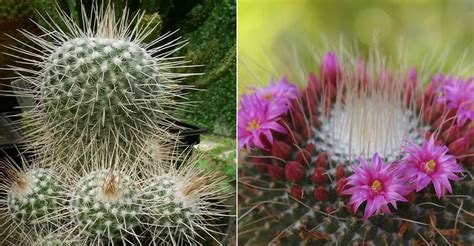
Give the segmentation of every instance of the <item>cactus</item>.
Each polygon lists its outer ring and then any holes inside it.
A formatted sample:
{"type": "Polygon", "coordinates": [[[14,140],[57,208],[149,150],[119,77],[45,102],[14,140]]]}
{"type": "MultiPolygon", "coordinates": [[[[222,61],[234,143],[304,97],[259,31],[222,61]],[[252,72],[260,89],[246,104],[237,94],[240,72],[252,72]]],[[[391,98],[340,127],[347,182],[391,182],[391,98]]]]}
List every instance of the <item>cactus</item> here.
{"type": "Polygon", "coordinates": [[[223,223],[222,219],[228,215],[227,207],[223,202],[231,195],[225,186],[226,179],[221,176],[199,169],[195,167],[198,161],[197,157],[179,156],[171,166],[161,169],[166,171],[159,175],[153,175],[146,179],[143,198],[144,202],[144,213],[148,218],[152,233],[153,242],[162,244],[185,245],[201,244],[203,237],[209,237],[208,240],[216,240],[216,233],[219,229],[218,226],[223,223]],[[185,160],[180,164],[179,168],[176,167],[176,160],[185,160]]]}
{"type": "Polygon", "coordinates": [[[86,232],[94,237],[112,239],[121,238],[124,234],[133,233],[135,228],[140,222],[139,218],[141,211],[141,205],[137,197],[137,191],[129,177],[119,173],[106,170],[91,172],[79,180],[73,189],[69,207],[74,215],[75,222],[86,232]]]}
{"type": "Polygon", "coordinates": [[[36,103],[27,113],[34,127],[28,134],[26,142],[33,149],[42,148],[38,153],[48,157],[51,150],[64,149],[66,154],[60,160],[64,163],[76,163],[77,159],[93,158],[97,152],[106,147],[112,152],[135,147],[135,153],[123,153],[137,155],[150,135],[164,139],[173,139],[176,135],[169,133],[168,128],[177,128],[170,113],[184,105],[175,100],[182,97],[182,86],[175,82],[190,74],[180,74],[169,72],[173,68],[182,66],[185,62],[169,56],[181,48],[183,41],[175,39],[163,45],[158,45],[171,35],[167,34],[147,44],[141,42],[154,30],[154,26],[140,24],[143,14],[138,14],[130,19],[126,10],[119,19],[115,18],[113,5],[92,8],[89,18],[84,15],[84,22],[89,24],[82,29],[65,15],[62,11],[58,10],[62,24],[46,17],[44,26],[38,25],[46,34],[42,36],[35,36],[23,31],[24,35],[35,43],[37,47],[30,46],[26,49],[11,47],[15,51],[22,53],[21,63],[37,66],[40,70],[27,70],[15,66],[10,69],[19,74],[19,78],[30,84],[18,92],[18,96],[32,98],[36,103]],[[137,22],[136,27],[132,26],[132,20],[137,22]],[[65,24],[65,29],[58,28],[65,24]]]}
{"type": "Polygon", "coordinates": [[[1,188],[6,194],[6,199],[1,201],[6,208],[7,219],[11,222],[9,226],[11,228],[17,226],[24,228],[30,226],[47,228],[57,222],[59,211],[65,200],[65,184],[61,179],[57,179],[58,173],[51,169],[46,169],[38,167],[33,167],[25,169],[18,167],[12,159],[6,159],[1,162],[5,176],[1,175],[2,181],[1,188]]]}
{"type": "MultiPolygon", "coordinates": [[[[367,65],[349,57],[343,61],[333,53],[329,53],[320,64],[320,76],[311,73],[304,88],[300,89],[283,78],[279,83],[272,82],[270,86],[255,90],[249,95],[244,94],[240,102],[239,121],[239,139],[241,148],[246,147],[247,151],[240,159],[239,207],[241,216],[239,224],[239,241],[245,245],[262,244],[347,245],[351,244],[394,245],[422,244],[432,242],[439,244],[468,244],[472,242],[472,218],[474,182],[470,176],[462,175],[461,170],[472,172],[472,153],[474,146],[471,140],[473,132],[472,119],[460,120],[462,110],[473,110],[464,108],[454,109],[440,97],[448,97],[453,88],[446,90],[443,86],[450,83],[448,77],[442,79],[438,76],[424,89],[413,68],[406,74],[390,70],[372,56],[367,65]],[[418,150],[426,156],[434,153],[444,157],[423,162],[424,168],[414,171],[407,166],[418,150]],[[375,171],[371,165],[387,167],[392,177],[401,179],[399,185],[391,184],[368,173],[375,171]],[[447,183],[440,184],[430,173],[442,171],[438,166],[443,166],[447,183]],[[382,200],[370,201],[379,194],[398,197],[391,203],[386,203],[382,200]],[[412,176],[414,172],[419,172],[432,179],[422,187],[423,178],[413,181],[412,176]],[[375,179],[366,185],[354,180],[358,178],[375,179]],[[383,160],[370,159],[377,152],[387,164],[379,164],[383,160]],[[390,185],[404,191],[395,196],[390,185]],[[363,189],[368,190],[370,195],[364,196],[363,189]]],[[[460,85],[469,88],[470,79],[460,85]]]]}
{"type": "Polygon", "coordinates": [[[24,173],[17,168],[7,172],[13,182],[7,182],[1,187],[10,192],[7,199],[0,201],[10,207],[1,211],[0,217],[6,216],[12,219],[0,242],[31,245],[56,244],[100,245],[119,244],[123,245],[148,243],[166,245],[202,244],[206,239],[214,239],[224,216],[228,215],[224,202],[230,191],[222,185],[224,179],[195,168],[197,160],[181,154],[178,129],[171,114],[186,104],[178,102],[183,96],[181,89],[186,88],[176,82],[191,74],[172,73],[174,69],[184,66],[185,62],[171,55],[182,47],[183,42],[167,34],[147,44],[143,43],[159,23],[153,20],[143,21],[143,13],[129,18],[127,10],[117,19],[112,5],[93,4],[92,12],[88,14],[82,5],[83,29],[72,21],[61,9],[54,18],[47,15],[38,26],[46,34],[38,36],[22,31],[36,45],[25,48],[9,47],[14,51],[22,53],[17,63],[35,66],[38,70],[12,67],[21,80],[13,85],[28,84],[17,91],[17,96],[29,99],[35,104],[25,110],[27,126],[25,145],[32,150],[32,160],[23,160],[24,164],[31,163],[34,168],[24,173]],[[30,237],[24,235],[31,230],[36,233],[30,237]]]}

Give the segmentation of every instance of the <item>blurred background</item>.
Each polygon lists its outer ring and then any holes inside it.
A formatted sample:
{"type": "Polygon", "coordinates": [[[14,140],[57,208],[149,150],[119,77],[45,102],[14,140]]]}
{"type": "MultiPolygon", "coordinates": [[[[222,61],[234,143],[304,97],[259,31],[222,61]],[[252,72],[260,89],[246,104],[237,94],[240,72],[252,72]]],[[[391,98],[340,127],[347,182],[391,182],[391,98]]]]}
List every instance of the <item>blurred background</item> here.
{"type": "Polygon", "coordinates": [[[351,44],[355,43],[359,53],[365,53],[373,43],[374,35],[382,52],[389,55],[398,56],[400,48],[403,48],[407,64],[419,65],[429,56],[433,56],[432,63],[441,63],[440,70],[447,72],[457,65],[463,69],[455,70],[464,75],[474,75],[474,70],[470,65],[474,65],[474,1],[470,0],[326,0],[258,0],[238,0],[238,52],[239,56],[238,83],[239,94],[243,93],[246,87],[268,82],[270,78],[268,70],[260,68],[271,67],[274,59],[286,50],[309,45],[321,49],[343,40],[351,44]]]}

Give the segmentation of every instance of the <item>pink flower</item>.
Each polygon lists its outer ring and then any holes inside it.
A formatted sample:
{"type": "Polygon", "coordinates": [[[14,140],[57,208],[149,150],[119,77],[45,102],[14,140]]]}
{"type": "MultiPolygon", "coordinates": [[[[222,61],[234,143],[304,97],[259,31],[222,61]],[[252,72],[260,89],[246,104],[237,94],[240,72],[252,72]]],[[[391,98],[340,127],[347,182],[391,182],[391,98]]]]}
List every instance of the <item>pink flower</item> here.
{"type": "Polygon", "coordinates": [[[455,174],[463,171],[462,167],[458,165],[454,156],[446,154],[450,150],[445,146],[441,146],[435,145],[435,141],[433,135],[432,135],[429,141],[425,140],[424,139],[421,147],[414,143],[411,143],[403,148],[406,155],[400,162],[401,166],[405,173],[415,185],[416,191],[417,192],[428,186],[431,182],[439,199],[444,196],[447,189],[452,194],[452,189],[449,180],[458,180],[462,179],[455,174]]]}
{"type": "Polygon", "coordinates": [[[377,153],[373,155],[372,161],[369,165],[362,157],[358,159],[362,166],[363,167],[353,165],[354,172],[348,179],[349,184],[353,186],[340,192],[344,195],[352,195],[348,203],[349,206],[354,205],[354,210],[357,211],[361,204],[366,202],[364,215],[364,219],[367,219],[371,216],[380,212],[381,211],[388,214],[391,212],[387,204],[391,204],[395,208],[397,208],[396,202],[398,201],[409,202],[404,196],[410,193],[412,189],[405,185],[406,179],[399,177],[397,170],[393,166],[383,162],[377,153]]]}
{"type": "Polygon", "coordinates": [[[261,102],[257,94],[245,95],[241,100],[241,105],[243,105],[238,112],[238,132],[239,150],[245,146],[249,152],[254,145],[263,149],[267,149],[263,141],[262,143],[262,137],[266,137],[266,139],[270,144],[273,142],[272,131],[284,133],[288,131],[277,122],[280,116],[286,113],[286,108],[276,104],[270,104],[261,102]]]}
{"type": "Polygon", "coordinates": [[[280,106],[280,107],[284,107],[289,108],[291,104],[291,100],[297,99],[300,94],[298,87],[294,84],[289,83],[285,77],[282,77],[278,83],[271,79],[269,86],[257,89],[254,89],[254,93],[256,94],[258,99],[263,103],[276,104],[280,106]]]}
{"type": "Polygon", "coordinates": [[[474,76],[466,80],[460,77],[457,78],[453,77],[446,77],[440,76],[441,80],[441,85],[439,91],[441,94],[437,101],[439,103],[446,103],[447,109],[452,109],[457,111],[457,121],[458,125],[462,125],[468,120],[474,120],[474,76]]]}

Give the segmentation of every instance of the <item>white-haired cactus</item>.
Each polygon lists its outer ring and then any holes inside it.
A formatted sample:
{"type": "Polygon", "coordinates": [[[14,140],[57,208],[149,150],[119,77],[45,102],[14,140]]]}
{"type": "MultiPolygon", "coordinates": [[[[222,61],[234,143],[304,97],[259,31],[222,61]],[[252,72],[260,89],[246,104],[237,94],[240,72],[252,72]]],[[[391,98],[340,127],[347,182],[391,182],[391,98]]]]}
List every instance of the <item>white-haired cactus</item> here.
{"type": "Polygon", "coordinates": [[[12,159],[5,159],[0,162],[0,217],[5,220],[4,228],[0,232],[0,236],[8,239],[18,231],[28,231],[33,229],[38,232],[45,230],[50,229],[59,223],[66,199],[66,185],[57,171],[53,169],[42,168],[35,165],[28,168],[22,168],[12,159]]]}
{"type": "Polygon", "coordinates": [[[61,198],[64,194],[63,187],[57,179],[57,175],[53,171],[40,168],[36,168],[23,173],[17,173],[8,192],[8,196],[7,200],[9,211],[14,218],[18,223],[33,224],[40,222],[56,213],[58,208],[58,204],[62,203],[61,198]]]}
{"type": "Polygon", "coordinates": [[[79,239],[69,238],[67,234],[63,232],[52,232],[43,236],[38,236],[37,238],[29,239],[23,244],[22,245],[46,246],[76,246],[83,245],[79,239]]]}
{"type": "Polygon", "coordinates": [[[219,225],[223,223],[222,219],[228,215],[227,207],[224,202],[229,193],[224,183],[226,179],[215,174],[194,168],[194,160],[183,157],[187,160],[177,169],[173,164],[166,173],[148,178],[144,184],[144,212],[147,217],[148,223],[153,229],[150,229],[154,243],[170,244],[175,245],[193,245],[203,243],[202,239],[206,237],[215,240],[219,225]]]}
{"type": "Polygon", "coordinates": [[[140,217],[142,207],[137,197],[138,191],[128,176],[120,173],[107,170],[92,172],[80,179],[73,189],[70,204],[70,209],[73,215],[75,222],[84,231],[92,237],[100,239],[115,239],[124,237],[127,234],[133,233],[135,228],[140,222],[139,215],[140,217]]]}
{"type": "Polygon", "coordinates": [[[23,54],[19,59],[21,64],[33,65],[39,70],[27,70],[21,67],[11,67],[27,85],[17,91],[19,97],[33,98],[35,105],[26,112],[33,126],[29,132],[26,142],[34,148],[42,147],[39,153],[47,156],[50,150],[60,149],[64,150],[61,160],[68,163],[75,162],[79,158],[87,159],[95,156],[98,151],[108,147],[110,153],[116,151],[120,152],[125,147],[135,147],[136,152],[140,150],[147,138],[152,135],[165,139],[175,138],[167,129],[176,127],[170,113],[184,105],[176,100],[183,98],[181,90],[184,86],[175,82],[190,74],[180,74],[171,72],[172,68],[181,67],[186,62],[169,56],[184,44],[179,38],[173,39],[160,47],[159,43],[172,37],[169,33],[148,44],[141,43],[153,30],[153,26],[140,25],[143,15],[137,15],[129,19],[127,10],[123,11],[121,18],[116,20],[113,7],[108,5],[104,7],[93,7],[89,19],[84,11],[84,29],[75,23],[59,9],[58,14],[62,23],[56,23],[52,18],[44,17],[44,25],[38,27],[46,33],[42,36],[35,36],[23,30],[23,34],[34,42],[36,46],[30,46],[26,49],[14,47],[12,49],[23,54]]]}

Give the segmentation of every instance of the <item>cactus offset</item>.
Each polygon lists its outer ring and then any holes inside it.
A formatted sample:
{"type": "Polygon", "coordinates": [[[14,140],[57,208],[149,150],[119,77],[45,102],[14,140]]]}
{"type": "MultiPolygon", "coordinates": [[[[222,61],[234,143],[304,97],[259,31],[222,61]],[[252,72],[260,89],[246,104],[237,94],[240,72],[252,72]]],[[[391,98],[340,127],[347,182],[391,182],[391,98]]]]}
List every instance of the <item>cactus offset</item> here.
{"type": "MultiPolygon", "coordinates": [[[[311,74],[305,87],[297,92],[284,80],[277,84],[273,83],[268,87],[255,90],[252,95],[243,95],[239,118],[239,138],[244,141],[248,150],[247,155],[241,156],[239,185],[240,210],[239,241],[247,245],[258,244],[337,244],[341,245],[356,244],[393,245],[435,242],[440,244],[472,242],[473,181],[470,176],[449,176],[461,180],[450,181],[452,194],[443,194],[440,199],[431,182],[426,188],[398,197],[397,207],[389,205],[392,215],[383,210],[371,216],[374,207],[366,202],[372,195],[365,197],[361,204],[350,205],[348,192],[351,187],[358,187],[350,180],[355,174],[353,168],[359,165],[355,158],[360,157],[367,159],[377,152],[392,169],[403,169],[405,157],[411,154],[407,149],[407,140],[415,145],[426,144],[422,138],[436,137],[436,146],[449,146],[450,160],[461,164],[468,172],[472,171],[472,158],[469,153],[474,149],[474,144],[464,140],[464,136],[472,134],[472,122],[463,123],[461,131],[453,135],[448,127],[456,125],[456,115],[438,100],[431,84],[425,90],[417,80],[416,73],[411,69],[407,75],[390,70],[372,57],[367,66],[359,61],[347,59],[344,66],[333,53],[329,53],[321,63],[321,77],[311,74]]],[[[385,192],[384,181],[375,179],[369,186],[358,185],[370,189],[371,194],[385,192]]],[[[432,161],[426,161],[427,172],[443,164],[432,161]]],[[[410,174],[401,172],[392,175],[406,179],[410,174]]],[[[406,189],[410,189],[411,180],[405,179],[406,189]]]]}
{"type": "Polygon", "coordinates": [[[75,186],[73,190],[69,207],[77,224],[92,237],[113,239],[122,238],[124,234],[134,233],[134,229],[139,225],[140,219],[141,205],[137,197],[137,189],[131,182],[130,177],[122,174],[105,170],[92,172],[80,179],[75,186]]]}
{"type": "Polygon", "coordinates": [[[185,155],[179,155],[173,161],[171,166],[162,168],[162,173],[153,175],[146,179],[143,198],[144,202],[144,213],[148,219],[152,236],[153,242],[166,245],[188,245],[201,244],[204,237],[208,240],[217,240],[216,236],[219,234],[219,227],[222,223],[222,219],[228,216],[227,206],[224,202],[230,196],[230,192],[225,187],[226,178],[213,173],[209,173],[198,169],[195,165],[198,160],[197,156],[190,156],[186,153],[185,155]],[[178,163],[184,160],[180,165],[178,163]]]}

